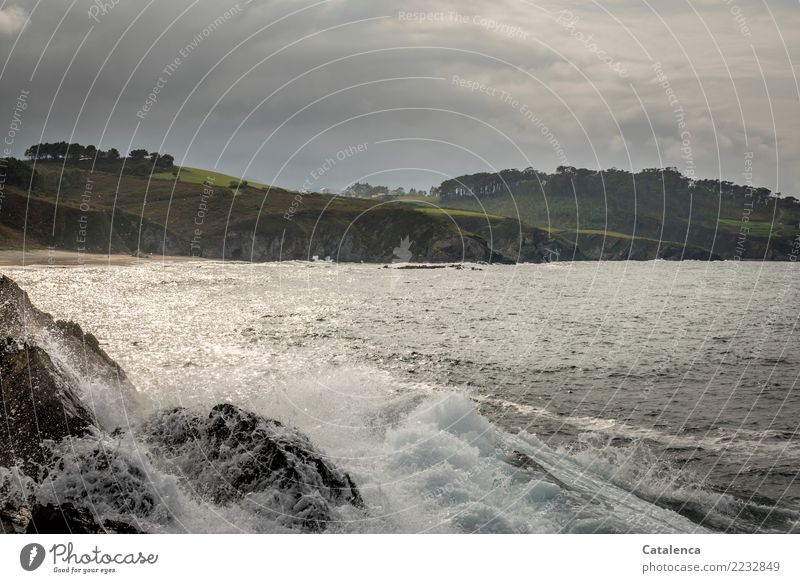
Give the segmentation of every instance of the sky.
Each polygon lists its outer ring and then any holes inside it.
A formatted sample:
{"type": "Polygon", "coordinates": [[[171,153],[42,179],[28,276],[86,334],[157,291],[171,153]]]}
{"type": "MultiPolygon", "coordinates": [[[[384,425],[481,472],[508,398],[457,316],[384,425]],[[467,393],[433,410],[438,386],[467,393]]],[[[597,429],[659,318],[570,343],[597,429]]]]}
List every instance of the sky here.
{"type": "Polygon", "coordinates": [[[800,2],[796,0],[629,0],[534,2],[525,0],[388,2],[381,0],[280,1],[176,0],[0,0],[0,132],[9,151],[19,157],[31,143],[62,140],[126,151],[138,147],[172,154],[180,164],[206,168],[292,188],[338,190],[355,181],[426,189],[461,174],[531,167],[551,173],[558,166],[634,169],[673,166],[688,176],[757,184],[787,195],[800,193],[800,82],[800,2]]]}

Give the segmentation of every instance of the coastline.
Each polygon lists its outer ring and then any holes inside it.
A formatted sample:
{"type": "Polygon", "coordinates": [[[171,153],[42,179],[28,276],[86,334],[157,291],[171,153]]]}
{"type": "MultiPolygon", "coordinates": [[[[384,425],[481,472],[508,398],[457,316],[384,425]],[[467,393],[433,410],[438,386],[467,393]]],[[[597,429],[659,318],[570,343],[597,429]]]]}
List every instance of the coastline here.
{"type": "Polygon", "coordinates": [[[93,265],[125,266],[156,262],[168,262],[172,263],[198,261],[204,261],[204,258],[189,256],[167,256],[163,255],[143,256],[136,256],[128,254],[97,254],[73,251],[37,249],[28,251],[14,250],[0,250],[0,266],[11,267],[20,267],[28,265],[48,265],[60,267],[70,266],[93,265]]]}
{"type": "MultiPolygon", "coordinates": [[[[157,262],[166,263],[178,263],[220,261],[234,263],[249,263],[251,262],[231,259],[226,260],[185,255],[147,255],[137,256],[123,253],[115,254],[105,254],[58,250],[35,249],[26,251],[16,250],[0,250],[0,267],[16,267],[49,265],[56,267],[73,267],[85,265],[126,266],[157,262]]],[[[461,262],[418,262],[394,265],[384,262],[367,262],[384,268],[407,269],[436,269],[448,267],[464,268],[468,266],[473,269],[488,264],[482,261],[465,261],[461,262]]],[[[672,262],[708,262],[703,259],[576,259],[552,263],[556,265],[568,265],[574,263],[602,263],[663,261],[672,262]]],[[[754,263],[759,262],[791,262],[791,260],[744,259],[740,262],[754,263]]],[[[548,262],[524,262],[510,263],[515,266],[548,264],[548,262]]],[[[714,261],[733,262],[730,258],[714,261]]],[[[340,262],[356,264],[359,262],[340,262]]],[[[492,263],[497,266],[503,263],[492,263]]]]}

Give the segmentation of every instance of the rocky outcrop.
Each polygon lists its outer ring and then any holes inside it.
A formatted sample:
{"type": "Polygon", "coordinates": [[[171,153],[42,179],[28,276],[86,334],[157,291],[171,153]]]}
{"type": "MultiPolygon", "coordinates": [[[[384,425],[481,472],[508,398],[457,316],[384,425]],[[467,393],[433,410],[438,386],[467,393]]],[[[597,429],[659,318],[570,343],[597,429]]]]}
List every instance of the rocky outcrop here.
{"type": "Polygon", "coordinates": [[[486,237],[490,237],[489,245],[506,259],[505,263],[544,263],[567,262],[586,259],[579,249],[568,237],[551,234],[544,230],[524,225],[520,227],[514,224],[514,229],[503,228],[499,229],[495,227],[490,233],[488,227],[483,234],[486,237]]]}
{"type": "Polygon", "coordinates": [[[410,243],[410,262],[499,262],[503,259],[499,253],[494,253],[482,238],[471,234],[461,234],[429,224],[423,223],[404,229],[377,229],[373,232],[354,228],[347,232],[330,228],[326,224],[307,234],[295,229],[269,234],[259,232],[231,230],[227,232],[224,246],[207,246],[202,255],[207,258],[260,262],[298,260],[309,260],[315,256],[322,258],[328,256],[338,262],[392,262],[394,250],[403,238],[408,237],[410,243]]]}
{"type": "Polygon", "coordinates": [[[131,521],[169,519],[168,512],[160,506],[162,494],[154,484],[144,454],[138,455],[122,445],[122,441],[128,436],[121,429],[112,436],[101,435],[90,439],[76,440],[53,449],[57,455],[50,466],[46,482],[58,495],[46,498],[50,502],[82,504],[89,502],[97,513],[105,517],[125,518],[131,521]]]}
{"type": "Polygon", "coordinates": [[[31,515],[30,508],[23,506],[16,507],[0,508],[0,534],[24,534],[30,521],[31,515]]]}
{"type": "Polygon", "coordinates": [[[323,456],[302,432],[229,404],[216,405],[205,418],[180,408],[153,413],[144,424],[118,427],[88,405],[111,395],[110,406],[135,407],[139,402],[135,390],[119,366],[103,351],[96,338],[74,323],[57,321],[34,307],[20,287],[4,276],[0,281],[0,330],[4,336],[0,348],[0,533],[87,533],[140,532],[140,525],[169,525],[173,520],[171,507],[152,472],[154,468],[170,473],[188,487],[188,495],[202,502],[224,505],[248,503],[273,523],[292,530],[321,531],[337,518],[337,506],[361,507],[364,503],[353,480],[323,456]],[[94,386],[88,400],[86,385],[94,386]],[[147,448],[135,440],[145,438],[147,448]]]}
{"type": "Polygon", "coordinates": [[[219,504],[225,504],[255,493],[268,493],[259,499],[260,511],[284,526],[309,531],[322,531],[335,517],[335,507],[344,504],[364,506],[359,491],[349,475],[339,470],[320,453],[303,433],[230,404],[221,404],[212,408],[207,418],[202,418],[181,407],[156,413],[144,426],[145,438],[168,464],[169,468],[188,479],[199,496],[219,504]]]}
{"type": "Polygon", "coordinates": [[[31,516],[25,528],[25,534],[140,534],[141,530],[127,523],[111,520],[105,520],[101,523],[97,521],[91,512],[87,508],[74,505],[70,503],[64,503],[57,505],[52,504],[40,505],[35,505],[31,511],[31,516]]]}
{"type": "MultiPolygon", "coordinates": [[[[0,275],[0,338],[10,338],[21,344],[38,347],[45,351],[61,374],[75,387],[82,386],[100,385],[104,387],[103,402],[107,404],[105,410],[123,413],[127,409],[136,409],[139,405],[139,396],[124,372],[105,352],[92,334],[84,332],[79,324],[66,321],[56,321],[49,315],[36,308],[31,302],[27,294],[12,279],[0,275]]],[[[118,423],[119,419],[100,419],[100,423],[118,423]]]]}
{"type": "MultiPolygon", "coordinates": [[[[482,215],[478,213],[469,213],[459,214],[456,210],[447,216],[465,233],[469,233],[471,238],[479,240],[481,246],[489,250],[489,262],[506,264],[523,263],[547,263],[551,262],[580,260],[585,258],[569,237],[551,233],[546,230],[534,227],[513,219],[492,215],[482,215]]],[[[462,251],[458,260],[470,261],[465,257],[477,257],[476,253],[466,253],[462,251]]],[[[465,235],[463,246],[469,244],[465,235]]],[[[436,256],[436,261],[447,261],[436,256]]],[[[458,255],[454,251],[450,255],[458,255]]]]}
{"type": "Polygon", "coordinates": [[[68,378],[54,364],[46,352],[39,347],[26,344],[8,338],[0,344],[0,396],[3,406],[0,410],[0,466],[10,467],[18,466],[30,476],[39,476],[49,457],[48,442],[56,442],[72,436],[79,437],[88,433],[97,424],[94,416],[82,403],[68,378]]]}
{"type": "Polygon", "coordinates": [[[658,259],[671,260],[692,260],[709,261],[722,260],[720,256],[703,248],[667,241],[660,241],[651,239],[626,237],[613,233],[606,233],[594,234],[582,233],[576,236],[577,245],[584,257],[590,260],[612,261],[617,260],[646,261],[658,259]]]}
{"type": "Polygon", "coordinates": [[[69,503],[58,504],[34,505],[32,509],[25,507],[12,511],[0,511],[0,534],[139,534],[143,532],[134,526],[123,522],[111,520],[105,520],[101,523],[96,520],[89,509],[69,503]]]}

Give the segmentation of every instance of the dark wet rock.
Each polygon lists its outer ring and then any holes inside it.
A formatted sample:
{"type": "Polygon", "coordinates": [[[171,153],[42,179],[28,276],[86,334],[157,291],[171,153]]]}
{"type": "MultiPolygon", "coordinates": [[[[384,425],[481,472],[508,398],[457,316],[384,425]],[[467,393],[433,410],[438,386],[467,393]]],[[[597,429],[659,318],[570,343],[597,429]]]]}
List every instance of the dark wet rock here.
{"type": "Polygon", "coordinates": [[[0,509],[0,534],[24,534],[31,517],[30,509],[25,506],[20,508],[14,508],[0,509]]]}
{"type": "Polygon", "coordinates": [[[154,464],[173,473],[199,498],[218,504],[238,503],[250,507],[287,528],[319,532],[338,519],[340,506],[363,507],[363,500],[353,480],[324,457],[301,432],[229,404],[216,405],[207,417],[197,416],[183,408],[156,412],[142,428],[108,423],[109,412],[137,404],[136,392],[119,366],[102,350],[97,339],[74,322],[55,321],[32,305],[27,295],[11,280],[0,277],[0,472],[0,528],[2,532],[59,533],[140,532],[127,522],[167,525],[173,518],[168,504],[149,472],[154,464]],[[152,445],[152,454],[144,458],[133,440],[142,437],[152,445]],[[86,406],[102,402],[104,407],[97,411],[86,406]],[[96,516],[121,520],[98,522],[96,516]]]}
{"type": "Polygon", "coordinates": [[[207,419],[203,419],[182,408],[159,412],[150,419],[145,428],[146,439],[190,481],[197,494],[216,503],[226,503],[238,500],[253,493],[268,493],[259,499],[260,509],[285,526],[312,531],[321,531],[332,521],[336,520],[335,507],[344,504],[363,506],[361,495],[349,475],[339,470],[319,452],[305,435],[297,430],[229,404],[219,404],[212,409],[207,419]]]}
{"type": "Polygon", "coordinates": [[[19,344],[10,337],[0,343],[0,399],[2,403],[0,410],[0,466],[8,467],[19,465],[25,473],[34,477],[39,474],[41,465],[49,458],[48,442],[58,442],[65,438],[86,435],[96,423],[93,415],[81,402],[74,389],[73,384],[66,374],[57,368],[46,352],[41,348],[27,344],[19,344]]]}
{"type": "MultiPolygon", "coordinates": [[[[93,334],[84,332],[79,324],[71,321],[61,320],[55,320],[55,328],[61,332],[63,338],[70,340],[81,346],[83,354],[88,354],[102,364],[106,374],[111,376],[112,379],[122,382],[129,383],[124,372],[118,364],[112,359],[108,355],[101,347],[98,340],[93,334]]],[[[128,387],[132,390],[132,386],[128,387]]]]}
{"type": "Polygon", "coordinates": [[[0,534],[24,533],[31,516],[29,507],[34,497],[37,486],[35,481],[25,475],[19,467],[9,468],[0,468],[0,534]]]}
{"type": "Polygon", "coordinates": [[[129,524],[123,522],[108,520],[99,523],[89,509],[68,503],[63,503],[58,505],[50,504],[34,506],[31,511],[31,516],[25,530],[25,534],[137,534],[142,533],[139,529],[129,524]]]}
{"type": "Polygon", "coordinates": [[[433,265],[427,264],[418,264],[420,265],[412,264],[404,264],[393,268],[396,269],[401,269],[405,270],[409,269],[413,270],[438,269],[444,269],[449,266],[442,264],[433,265]]]}
{"type": "Polygon", "coordinates": [[[670,241],[625,236],[612,232],[606,233],[581,233],[575,236],[575,242],[580,250],[583,259],[594,260],[613,261],[617,260],[648,261],[659,259],[672,261],[687,260],[714,261],[721,260],[721,256],[704,248],[670,241]]]}
{"type": "Polygon", "coordinates": [[[12,338],[18,342],[46,349],[48,355],[63,371],[74,376],[73,382],[86,381],[95,381],[108,388],[109,395],[107,401],[116,400],[118,409],[137,407],[138,399],[135,389],[119,365],[104,352],[95,336],[84,332],[79,324],[66,321],[56,321],[48,314],[35,307],[26,293],[12,280],[5,276],[0,276],[0,338],[12,338]]]}
{"type": "Polygon", "coordinates": [[[147,518],[159,510],[160,497],[140,460],[130,457],[128,453],[110,440],[91,439],[82,441],[60,449],[63,455],[50,465],[47,483],[58,495],[59,501],[90,504],[105,516],[119,516],[147,518]]]}
{"type": "Polygon", "coordinates": [[[13,508],[0,509],[0,534],[138,534],[143,532],[138,528],[126,522],[114,520],[105,520],[100,523],[88,508],[71,503],[65,502],[60,504],[41,504],[35,503],[13,508]]]}
{"type": "Polygon", "coordinates": [[[94,524],[90,516],[69,501],[80,504],[93,499],[113,501],[112,513],[122,515],[146,515],[155,504],[145,472],[104,445],[102,424],[93,410],[82,397],[82,384],[96,384],[109,394],[102,395],[108,408],[133,406],[137,394],[122,370],[101,348],[97,339],[73,322],[57,321],[32,305],[26,293],[9,278],[2,276],[0,280],[0,464],[3,479],[0,485],[0,523],[4,532],[25,532],[34,519],[42,519],[35,532],[106,532],[106,528],[94,524]],[[37,493],[54,491],[56,483],[65,504],[34,506],[37,493]],[[62,505],[63,512],[55,512],[62,505]]]}

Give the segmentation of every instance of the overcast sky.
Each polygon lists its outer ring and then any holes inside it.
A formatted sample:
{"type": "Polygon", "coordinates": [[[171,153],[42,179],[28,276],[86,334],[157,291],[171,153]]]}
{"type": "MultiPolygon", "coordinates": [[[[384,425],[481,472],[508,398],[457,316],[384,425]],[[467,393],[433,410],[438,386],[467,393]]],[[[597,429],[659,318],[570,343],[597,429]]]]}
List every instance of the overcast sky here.
{"type": "Polygon", "coordinates": [[[427,188],[455,175],[513,167],[552,171],[559,165],[635,169],[673,165],[685,173],[745,183],[745,160],[752,151],[754,183],[787,194],[800,192],[800,93],[796,76],[800,55],[800,3],[796,0],[701,0],[683,1],[629,0],[534,2],[521,0],[388,2],[380,0],[283,1],[137,0],[97,0],[0,0],[0,130],[18,156],[33,142],[66,140],[126,151],[130,145],[172,153],[181,164],[211,168],[285,186],[338,189],[354,181],[427,188]],[[14,120],[19,95],[26,96],[27,109],[14,120]],[[155,103],[147,98],[156,86],[159,90],[155,103]]]}

